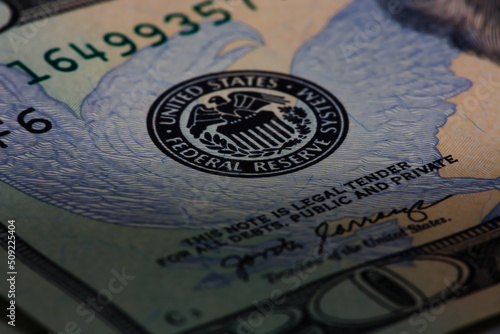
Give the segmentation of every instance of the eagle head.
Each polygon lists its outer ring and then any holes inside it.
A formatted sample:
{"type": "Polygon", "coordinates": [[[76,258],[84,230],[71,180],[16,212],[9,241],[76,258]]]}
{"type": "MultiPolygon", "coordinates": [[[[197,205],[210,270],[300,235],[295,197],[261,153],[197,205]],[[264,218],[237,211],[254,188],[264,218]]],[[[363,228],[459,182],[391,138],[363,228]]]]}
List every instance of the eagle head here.
{"type": "Polygon", "coordinates": [[[220,96],[213,96],[215,97],[211,97],[208,102],[211,103],[218,105],[224,104],[228,103],[228,101],[220,96]]]}

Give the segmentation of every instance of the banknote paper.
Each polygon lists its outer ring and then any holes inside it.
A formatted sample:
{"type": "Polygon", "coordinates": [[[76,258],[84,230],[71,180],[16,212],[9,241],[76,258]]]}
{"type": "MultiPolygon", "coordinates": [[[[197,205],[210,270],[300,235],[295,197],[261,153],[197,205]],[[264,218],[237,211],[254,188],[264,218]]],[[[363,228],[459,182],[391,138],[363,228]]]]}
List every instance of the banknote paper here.
{"type": "Polygon", "coordinates": [[[166,2],[101,1],[0,2],[0,239],[6,279],[1,280],[2,294],[8,305],[4,318],[9,326],[19,325],[21,312],[53,333],[443,333],[470,327],[500,314],[500,144],[499,139],[500,71],[492,48],[483,53],[456,41],[456,31],[424,7],[398,0],[286,1],[243,0],[166,2]]]}

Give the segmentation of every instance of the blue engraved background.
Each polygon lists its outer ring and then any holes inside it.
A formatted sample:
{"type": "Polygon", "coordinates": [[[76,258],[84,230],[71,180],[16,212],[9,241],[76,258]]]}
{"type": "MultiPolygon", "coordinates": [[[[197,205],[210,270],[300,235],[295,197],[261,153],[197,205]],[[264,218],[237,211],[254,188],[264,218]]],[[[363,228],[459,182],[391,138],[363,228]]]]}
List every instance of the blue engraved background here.
{"type": "MultiPolygon", "coordinates": [[[[290,67],[291,74],[310,80],[330,91],[342,102],[349,116],[350,128],[346,139],[337,151],[316,165],[291,174],[259,179],[232,178],[207,174],[182,165],[165,156],[151,140],[147,130],[146,118],[150,107],[159,95],[177,83],[201,75],[225,70],[234,62],[264,42],[257,32],[237,22],[231,22],[215,28],[211,22],[203,23],[201,33],[189,37],[175,36],[165,46],[145,48],[121,65],[108,72],[81,105],[81,115],[77,115],[66,105],[49,97],[40,85],[28,85],[29,78],[20,71],[0,65],[0,106],[5,125],[12,133],[9,137],[9,148],[0,153],[0,180],[31,196],[75,213],[107,223],[145,227],[213,229],[245,220],[331,188],[398,162],[407,162],[414,167],[442,158],[436,147],[438,130],[455,111],[455,105],[445,101],[471,87],[469,80],[455,76],[449,68],[452,59],[459,54],[444,35],[423,33],[402,25],[391,17],[377,1],[357,0],[333,17],[323,31],[302,46],[290,67]],[[42,135],[28,133],[16,123],[18,113],[30,106],[36,109],[36,117],[51,120],[54,129],[42,135]],[[346,54],[361,29],[375,18],[380,18],[380,30],[366,41],[362,49],[346,54]],[[228,44],[239,40],[251,40],[255,43],[220,54],[228,44]]],[[[500,189],[499,179],[445,178],[433,172],[400,186],[363,199],[358,205],[347,205],[298,224],[294,224],[279,234],[292,234],[297,241],[312,249],[318,242],[311,231],[320,221],[363,217],[394,208],[408,207],[423,198],[428,204],[449,195],[500,189]]],[[[287,265],[296,260],[291,254],[267,261],[265,265],[287,265]]],[[[249,251],[252,247],[233,246],[237,251],[249,251]]],[[[385,225],[389,231],[398,226],[392,221],[385,225]]],[[[409,241],[396,244],[400,248],[408,248],[409,241]]],[[[195,261],[212,261],[203,257],[195,261]]]]}

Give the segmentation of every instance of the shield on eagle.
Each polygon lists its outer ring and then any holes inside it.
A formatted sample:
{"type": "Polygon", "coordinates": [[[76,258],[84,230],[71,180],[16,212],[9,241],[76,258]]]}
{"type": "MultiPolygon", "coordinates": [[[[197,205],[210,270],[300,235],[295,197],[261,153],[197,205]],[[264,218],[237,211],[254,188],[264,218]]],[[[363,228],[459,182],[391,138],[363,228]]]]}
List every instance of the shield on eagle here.
{"type": "Polygon", "coordinates": [[[298,130],[291,120],[289,113],[294,109],[286,105],[290,102],[281,96],[251,91],[241,91],[228,94],[226,99],[219,95],[210,98],[208,102],[216,105],[212,109],[203,104],[196,105],[191,112],[187,126],[191,134],[209,147],[213,149],[218,148],[225,149],[227,153],[235,151],[236,156],[248,155],[250,157],[267,156],[291,147],[300,142],[298,130]],[[273,104],[278,105],[281,115],[277,114],[269,108],[273,104]],[[221,124],[214,129],[209,130],[209,126],[221,124]],[[231,150],[234,146],[235,150],[231,150]]]}

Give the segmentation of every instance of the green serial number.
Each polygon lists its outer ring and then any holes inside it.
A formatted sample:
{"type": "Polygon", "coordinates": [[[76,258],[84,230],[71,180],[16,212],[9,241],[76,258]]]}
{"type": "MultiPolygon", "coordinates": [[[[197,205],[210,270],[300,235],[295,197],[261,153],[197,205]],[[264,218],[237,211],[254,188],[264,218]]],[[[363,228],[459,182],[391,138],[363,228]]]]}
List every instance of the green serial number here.
{"type": "MultiPolygon", "coordinates": [[[[217,1],[208,0],[194,5],[192,9],[196,14],[204,18],[217,18],[213,24],[217,26],[227,23],[231,20],[231,13],[228,11],[215,5],[217,1]]],[[[77,61],[71,58],[57,56],[62,49],[58,47],[47,50],[44,54],[44,59],[46,63],[59,72],[72,72],[77,70],[79,66],[77,61]]],[[[103,41],[108,45],[113,47],[122,48],[121,57],[127,57],[134,54],[138,49],[136,44],[133,39],[122,33],[116,32],[110,32],[103,35],[103,41]]],[[[168,42],[168,36],[162,29],[155,25],[150,23],[140,23],[134,27],[133,32],[138,36],[142,38],[147,38],[152,40],[151,47],[156,47],[164,44],[168,42]]],[[[187,36],[195,34],[200,31],[200,25],[191,19],[188,15],[181,13],[170,13],[165,16],[164,22],[169,23],[177,23],[182,29],[178,34],[182,36],[187,36]]],[[[69,42],[68,47],[84,60],[88,60],[96,58],[100,59],[105,62],[109,61],[105,52],[97,49],[91,44],[86,44],[82,47],[69,42]]],[[[50,79],[51,75],[39,75],[33,71],[21,61],[17,60],[6,65],[9,67],[17,67],[22,70],[32,78],[27,83],[31,85],[50,79]]],[[[253,10],[257,9],[251,0],[241,0],[249,9],[253,10]]]]}

